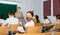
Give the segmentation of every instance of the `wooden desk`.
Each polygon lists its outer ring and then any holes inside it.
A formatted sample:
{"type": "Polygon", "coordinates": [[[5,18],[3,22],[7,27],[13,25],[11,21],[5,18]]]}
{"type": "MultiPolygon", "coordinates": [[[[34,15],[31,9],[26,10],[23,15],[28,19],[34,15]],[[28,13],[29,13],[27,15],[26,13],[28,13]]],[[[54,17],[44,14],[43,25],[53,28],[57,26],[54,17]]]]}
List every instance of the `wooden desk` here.
{"type": "Polygon", "coordinates": [[[28,33],[22,34],[18,33],[14,35],[51,35],[51,32],[48,32],[44,33],[28,33]]]}
{"type": "Polygon", "coordinates": [[[60,35],[60,32],[54,32],[54,35],[60,35]]]}

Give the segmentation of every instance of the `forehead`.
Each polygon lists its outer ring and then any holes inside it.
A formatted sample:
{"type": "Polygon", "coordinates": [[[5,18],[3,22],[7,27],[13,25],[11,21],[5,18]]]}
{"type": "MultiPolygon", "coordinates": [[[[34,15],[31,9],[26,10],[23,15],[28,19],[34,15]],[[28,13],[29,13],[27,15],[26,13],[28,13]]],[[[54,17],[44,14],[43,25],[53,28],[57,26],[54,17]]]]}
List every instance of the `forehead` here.
{"type": "Polygon", "coordinates": [[[27,13],[27,15],[32,15],[29,13],[27,13]]]}

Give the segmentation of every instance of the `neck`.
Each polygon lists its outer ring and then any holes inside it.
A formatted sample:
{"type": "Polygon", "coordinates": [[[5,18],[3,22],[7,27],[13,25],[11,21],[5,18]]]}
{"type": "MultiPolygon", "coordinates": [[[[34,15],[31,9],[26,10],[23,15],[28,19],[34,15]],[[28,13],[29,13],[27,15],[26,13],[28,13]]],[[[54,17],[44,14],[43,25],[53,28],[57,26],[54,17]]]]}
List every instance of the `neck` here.
{"type": "Polygon", "coordinates": [[[14,18],[14,16],[10,16],[10,18],[14,18]]]}
{"type": "Polygon", "coordinates": [[[33,19],[28,19],[28,22],[32,20],[33,19]]]}

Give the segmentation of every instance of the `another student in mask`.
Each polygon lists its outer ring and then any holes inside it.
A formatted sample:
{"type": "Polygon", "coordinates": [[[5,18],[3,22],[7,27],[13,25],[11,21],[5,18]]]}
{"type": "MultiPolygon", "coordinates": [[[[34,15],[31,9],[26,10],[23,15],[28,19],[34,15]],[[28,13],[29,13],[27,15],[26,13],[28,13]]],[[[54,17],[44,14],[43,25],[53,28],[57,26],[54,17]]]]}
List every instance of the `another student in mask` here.
{"type": "Polygon", "coordinates": [[[9,18],[5,19],[7,20],[1,25],[3,26],[8,25],[9,26],[11,24],[18,24],[19,22],[19,20],[18,19],[14,17],[14,13],[11,11],[10,10],[8,14],[9,18]]]}

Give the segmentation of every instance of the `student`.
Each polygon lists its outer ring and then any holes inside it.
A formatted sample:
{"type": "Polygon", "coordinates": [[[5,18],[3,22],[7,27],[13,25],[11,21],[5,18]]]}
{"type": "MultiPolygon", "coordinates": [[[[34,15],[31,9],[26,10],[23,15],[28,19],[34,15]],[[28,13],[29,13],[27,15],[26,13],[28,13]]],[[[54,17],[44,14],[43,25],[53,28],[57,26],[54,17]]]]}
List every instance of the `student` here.
{"type": "Polygon", "coordinates": [[[26,22],[25,27],[30,26],[35,26],[35,24],[33,20],[33,15],[34,17],[33,11],[28,11],[26,15],[27,17],[27,24],[26,22]]]}
{"type": "Polygon", "coordinates": [[[23,13],[21,11],[21,7],[17,7],[17,10],[15,14],[15,17],[19,19],[22,18],[23,18],[23,13]]]}
{"type": "Polygon", "coordinates": [[[40,21],[38,15],[35,15],[33,19],[35,24],[35,26],[43,25],[40,23],[40,21]]]}
{"type": "Polygon", "coordinates": [[[57,15],[56,18],[56,24],[60,24],[60,15],[57,15]]]}
{"type": "Polygon", "coordinates": [[[44,17],[44,24],[46,24],[50,23],[49,19],[47,18],[49,17],[44,17]]]}
{"type": "MultiPolygon", "coordinates": [[[[29,26],[34,26],[35,25],[33,19],[32,21],[33,15],[34,17],[33,11],[28,11],[26,15],[27,17],[27,23],[25,24],[25,28],[29,26]]],[[[23,26],[22,28],[21,26],[17,28],[18,31],[22,33],[26,32],[27,31],[23,29],[23,26]]]]}
{"type": "Polygon", "coordinates": [[[42,28],[42,32],[50,31],[50,29],[52,29],[54,25],[52,23],[48,17],[44,17],[44,23],[42,28]]]}
{"type": "Polygon", "coordinates": [[[5,19],[7,20],[1,25],[3,26],[8,25],[9,26],[11,24],[18,24],[19,22],[19,20],[18,19],[14,17],[14,14],[11,10],[8,14],[9,18],[5,19]]]}
{"type": "Polygon", "coordinates": [[[17,12],[15,13],[15,17],[19,19],[19,21],[24,28],[25,23],[26,23],[24,19],[23,14],[21,11],[21,7],[17,7],[17,12]]]}

